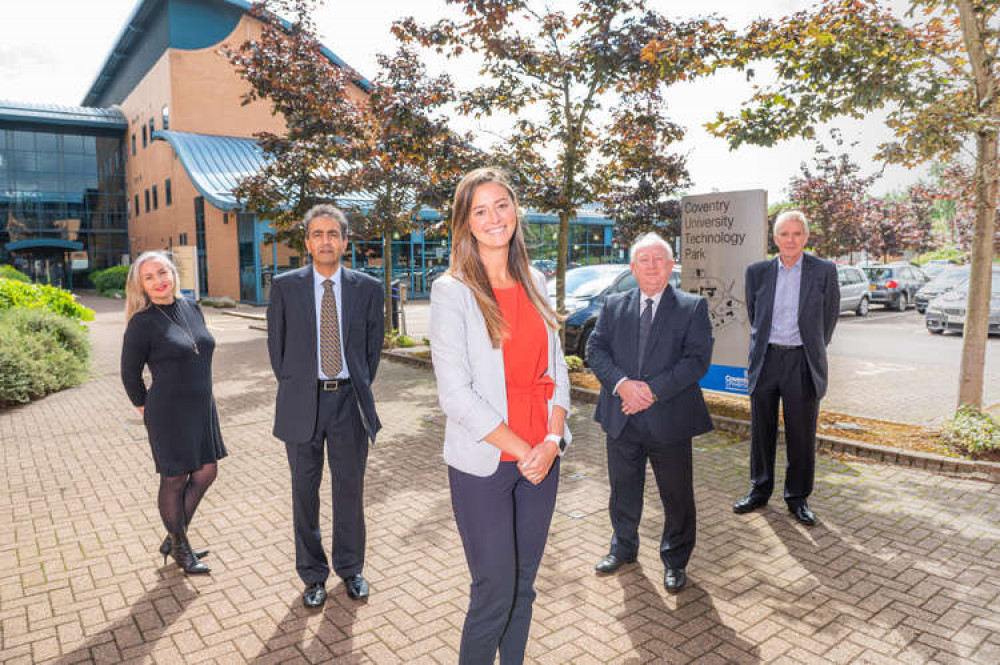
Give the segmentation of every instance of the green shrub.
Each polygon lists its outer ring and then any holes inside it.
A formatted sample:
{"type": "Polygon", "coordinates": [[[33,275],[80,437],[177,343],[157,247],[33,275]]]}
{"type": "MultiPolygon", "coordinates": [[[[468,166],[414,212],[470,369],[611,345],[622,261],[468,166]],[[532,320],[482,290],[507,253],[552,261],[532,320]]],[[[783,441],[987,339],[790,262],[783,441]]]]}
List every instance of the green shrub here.
{"type": "Polygon", "coordinates": [[[946,247],[933,250],[929,252],[922,254],[917,258],[917,262],[922,265],[930,260],[939,259],[948,260],[958,262],[963,262],[964,256],[962,252],[952,247],[946,247]]]}
{"type": "Polygon", "coordinates": [[[109,268],[91,273],[88,277],[100,294],[109,296],[125,290],[129,266],[115,266],[109,268]]]}
{"type": "Polygon", "coordinates": [[[17,308],[6,311],[0,318],[0,405],[23,403],[46,394],[82,383],[87,378],[90,347],[86,329],[72,320],[46,310],[17,308]]]}
{"type": "Polygon", "coordinates": [[[404,348],[416,346],[416,342],[411,338],[405,335],[400,334],[397,330],[393,329],[386,332],[383,344],[383,349],[404,348]]]}
{"type": "Polygon", "coordinates": [[[10,265],[0,265],[0,278],[4,278],[24,282],[29,282],[31,281],[29,276],[19,271],[10,265]]]}
{"type": "Polygon", "coordinates": [[[584,361],[579,356],[573,355],[566,355],[565,358],[567,366],[569,372],[576,372],[584,370],[584,361]]]}
{"type": "Polygon", "coordinates": [[[984,412],[973,406],[965,405],[960,408],[952,419],[946,423],[942,430],[942,441],[949,447],[972,453],[1000,451],[1000,424],[989,414],[984,412]]]}
{"type": "Polygon", "coordinates": [[[4,278],[0,278],[0,312],[15,308],[36,309],[48,310],[77,321],[89,321],[94,319],[94,312],[78,303],[71,292],[54,286],[37,284],[32,284],[4,278]]]}

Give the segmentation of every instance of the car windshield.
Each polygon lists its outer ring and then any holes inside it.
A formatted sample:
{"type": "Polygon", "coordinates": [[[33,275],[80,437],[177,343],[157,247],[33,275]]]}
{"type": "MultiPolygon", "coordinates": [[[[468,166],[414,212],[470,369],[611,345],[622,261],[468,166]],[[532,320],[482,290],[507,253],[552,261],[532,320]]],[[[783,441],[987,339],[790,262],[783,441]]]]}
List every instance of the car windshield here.
{"type": "MultiPolygon", "coordinates": [[[[605,288],[619,274],[629,266],[624,265],[607,265],[578,267],[567,271],[565,277],[566,281],[565,296],[574,298],[589,297],[595,295],[605,288]],[[591,285],[595,280],[599,285],[591,285]]],[[[548,281],[548,289],[549,295],[555,295],[556,286],[554,277],[548,281]]]]}
{"type": "Polygon", "coordinates": [[[936,276],[928,285],[932,287],[948,287],[956,285],[967,279],[969,273],[969,269],[966,265],[961,267],[955,267],[945,270],[936,276]]]}
{"type": "Polygon", "coordinates": [[[863,269],[871,282],[889,279],[892,277],[892,269],[888,267],[864,267],[863,269]]]}

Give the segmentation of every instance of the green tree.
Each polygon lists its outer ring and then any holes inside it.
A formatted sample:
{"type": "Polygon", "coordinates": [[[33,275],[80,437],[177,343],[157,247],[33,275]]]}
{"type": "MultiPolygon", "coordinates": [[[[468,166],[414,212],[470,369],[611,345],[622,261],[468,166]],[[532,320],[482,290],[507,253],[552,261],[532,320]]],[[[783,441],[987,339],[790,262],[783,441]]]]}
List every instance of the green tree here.
{"type": "MultiPolygon", "coordinates": [[[[744,68],[754,60],[767,59],[776,65],[777,83],[758,90],[735,117],[722,114],[709,127],[715,134],[728,138],[732,148],[745,143],[768,145],[793,136],[813,137],[819,124],[838,116],[860,118],[877,109],[885,109],[894,138],[880,146],[877,158],[909,166],[933,159],[958,160],[968,144],[975,143],[975,215],[971,247],[972,265],[966,326],[959,381],[959,404],[982,405],[989,295],[997,203],[997,151],[1000,122],[1000,63],[997,59],[1000,33],[997,29],[1000,6],[995,0],[910,0],[907,17],[899,17],[881,0],[826,0],[813,9],[782,18],[756,21],[739,42],[739,53],[733,64],[744,68]]],[[[673,65],[669,57],[662,56],[667,73],[673,65]]]]}
{"type": "MultiPolygon", "coordinates": [[[[667,146],[682,135],[677,126],[657,120],[666,113],[661,93],[664,86],[711,73],[719,46],[732,35],[714,17],[675,23],[648,9],[644,0],[581,0],[572,14],[553,9],[546,3],[528,0],[445,0],[461,9],[463,20],[445,20],[423,27],[410,17],[396,23],[393,30],[400,37],[456,58],[472,53],[481,59],[483,84],[459,94],[459,111],[477,118],[505,112],[513,118],[510,134],[495,151],[498,161],[512,172],[524,204],[557,214],[559,221],[557,265],[557,309],[564,311],[565,273],[568,257],[568,226],[581,205],[593,203],[618,191],[620,204],[612,208],[624,220],[628,198],[620,194],[630,188],[642,190],[655,181],[660,192],[668,192],[687,181],[683,161],[664,152],[667,146]],[[659,71],[640,55],[654,39],[663,57],[659,71]],[[636,142],[628,145],[629,137],[642,138],[646,152],[636,142]],[[613,148],[616,141],[627,150],[619,155],[613,148]]],[[[648,196],[636,201],[639,206],[650,203],[648,196]]]]}
{"type": "Polygon", "coordinates": [[[369,82],[343,63],[335,61],[318,40],[312,17],[316,3],[312,0],[271,0],[253,5],[251,12],[265,23],[260,37],[225,52],[251,87],[243,103],[266,99],[285,120],[288,130],[282,135],[263,133],[256,135],[269,159],[265,168],[241,182],[237,195],[247,208],[275,221],[277,239],[302,247],[302,231],[296,224],[308,208],[318,202],[337,200],[347,210],[355,233],[382,238],[386,329],[391,328],[392,237],[408,230],[422,207],[443,208],[463,170],[477,157],[469,138],[451,132],[441,109],[454,100],[453,84],[447,75],[430,78],[413,50],[402,46],[393,56],[379,55],[379,74],[369,82]]]}

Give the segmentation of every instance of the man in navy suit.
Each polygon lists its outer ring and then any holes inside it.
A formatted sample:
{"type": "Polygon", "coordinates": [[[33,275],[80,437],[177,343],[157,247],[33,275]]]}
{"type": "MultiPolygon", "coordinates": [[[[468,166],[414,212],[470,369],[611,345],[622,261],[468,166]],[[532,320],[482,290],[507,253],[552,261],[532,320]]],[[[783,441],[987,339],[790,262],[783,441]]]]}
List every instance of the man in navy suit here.
{"type": "Polygon", "coordinates": [[[369,596],[369,585],[362,575],[365,550],[365,527],[363,509],[363,488],[368,449],[380,427],[371,388],[379,362],[384,334],[383,311],[384,297],[379,280],[341,266],[340,259],[347,246],[348,223],[344,214],[334,206],[322,204],[312,207],[304,216],[305,244],[313,264],[281,275],[273,281],[267,314],[269,359],[278,384],[273,435],[284,441],[292,475],[293,509],[297,572],[306,586],[302,599],[307,608],[321,607],[327,598],[325,584],[330,571],[319,528],[319,491],[323,470],[324,446],[332,477],[333,513],[332,563],[335,573],[343,579],[348,595],[355,600],[369,596]]]}
{"type": "Polygon", "coordinates": [[[800,211],[785,211],[776,220],[772,237],[779,249],[779,257],[749,265],[745,280],[746,300],[751,330],[748,369],[751,417],[750,491],[733,505],[734,513],[744,514],[766,505],[773,490],[779,401],[783,404],[787,459],[784,496],[788,509],[800,523],[810,526],[816,523],[816,515],[808,508],[807,499],[813,490],[816,426],[820,401],[826,391],[828,370],[826,351],[838,319],[840,295],[836,267],[834,263],[803,253],[809,234],[807,219],[800,211]]]}
{"type": "Polygon", "coordinates": [[[609,509],[613,532],[609,554],[596,565],[597,572],[611,573],[636,560],[639,545],[638,528],[641,515],[647,459],[653,469],[666,516],[659,552],[665,567],[664,585],[669,592],[679,591],[686,582],[686,567],[695,544],[696,524],[692,464],[692,437],[710,431],[713,427],[698,381],[709,370],[713,341],[706,299],[677,290],[668,285],[674,262],[670,245],[653,232],[640,237],[630,249],[630,267],[638,282],[638,288],[606,298],[587,346],[587,358],[602,387],[594,418],[607,433],[607,452],[611,493],[609,509]]]}

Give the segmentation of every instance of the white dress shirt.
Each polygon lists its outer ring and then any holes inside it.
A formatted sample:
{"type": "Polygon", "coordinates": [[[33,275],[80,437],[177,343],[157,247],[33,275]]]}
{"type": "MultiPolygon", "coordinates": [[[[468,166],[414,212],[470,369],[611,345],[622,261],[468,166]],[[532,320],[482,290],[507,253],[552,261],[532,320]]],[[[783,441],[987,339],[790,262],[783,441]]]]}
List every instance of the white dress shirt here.
{"type": "MultiPolygon", "coordinates": [[[[639,290],[640,300],[639,311],[640,321],[641,319],[642,313],[645,309],[647,300],[652,299],[651,323],[655,318],[656,312],[665,289],[654,294],[649,295],[639,290]]],[[[615,386],[612,392],[613,394],[617,394],[619,386],[625,381],[629,379],[629,377],[622,377],[615,386]]]]}

